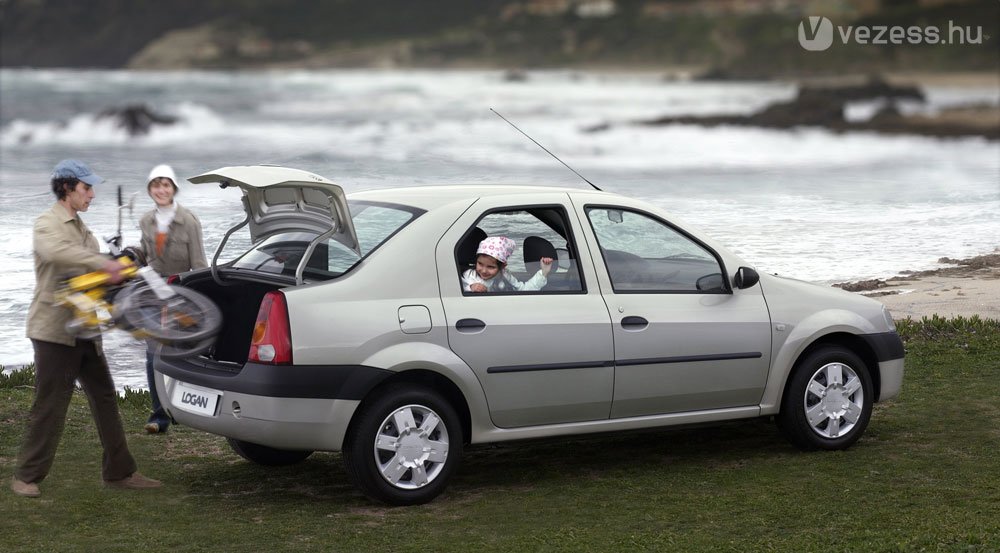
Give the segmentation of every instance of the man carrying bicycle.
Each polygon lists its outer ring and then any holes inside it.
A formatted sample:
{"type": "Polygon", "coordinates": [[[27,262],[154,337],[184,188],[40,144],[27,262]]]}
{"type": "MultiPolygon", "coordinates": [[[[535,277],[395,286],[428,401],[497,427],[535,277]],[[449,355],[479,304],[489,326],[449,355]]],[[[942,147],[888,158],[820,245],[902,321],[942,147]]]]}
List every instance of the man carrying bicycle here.
{"type": "Polygon", "coordinates": [[[136,463],[128,448],[117,404],[117,393],[104,356],[100,336],[90,341],[74,337],[65,329],[71,313],[65,308],[54,305],[53,295],[65,274],[100,270],[110,274],[112,283],[121,282],[124,265],[101,254],[98,241],[83,222],[78,213],[86,212],[95,195],[94,187],[104,181],[82,162],[69,159],[57,163],[51,178],[51,186],[57,200],[54,206],[36,219],[33,234],[36,287],[28,316],[27,333],[33,344],[35,364],[35,397],[29,417],[27,431],[11,484],[14,493],[26,497],[39,497],[38,485],[47,475],[53,463],[76,380],[87,396],[103,447],[102,478],[109,488],[143,489],[159,487],[161,483],[143,476],[136,471],[136,463]]]}

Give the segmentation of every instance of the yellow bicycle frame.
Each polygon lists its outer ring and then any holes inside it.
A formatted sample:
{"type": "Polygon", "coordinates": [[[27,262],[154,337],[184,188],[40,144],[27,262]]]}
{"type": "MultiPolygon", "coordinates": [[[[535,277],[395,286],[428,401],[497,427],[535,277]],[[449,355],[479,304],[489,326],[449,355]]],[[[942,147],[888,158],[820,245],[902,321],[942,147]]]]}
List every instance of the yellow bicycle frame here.
{"type": "MultiPolygon", "coordinates": [[[[55,292],[55,304],[68,307],[73,315],[66,329],[74,333],[101,332],[113,326],[112,308],[105,298],[108,291],[106,286],[110,283],[111,275],[103,271],[95,271],[67,279],[64,286],[55,292]]],[[[125,281],[130,280],[138,274],[138,268],[128,256],[121,256],[116,260],[126,267],[120,273],[125,281]]]]}

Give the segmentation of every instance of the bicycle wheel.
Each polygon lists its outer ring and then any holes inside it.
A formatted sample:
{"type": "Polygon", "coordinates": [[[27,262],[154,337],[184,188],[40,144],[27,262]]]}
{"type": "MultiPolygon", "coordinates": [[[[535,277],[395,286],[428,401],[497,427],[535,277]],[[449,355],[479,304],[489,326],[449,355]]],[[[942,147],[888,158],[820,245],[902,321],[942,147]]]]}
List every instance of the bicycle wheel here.
{"type": "Polygon", "coordinates": [[[178,286],[170,286],[175,295],[165,300],[160,299],[149,285],[140,283],[135,285],[116,302],[115,309],[124,327],[139,330],[158,342],[168,345],[179,343],[193,344],[204,341],[215,336],[221,328],[222,318],[221,312],[211,300],[202,294],[191,289],[178,286]]]}

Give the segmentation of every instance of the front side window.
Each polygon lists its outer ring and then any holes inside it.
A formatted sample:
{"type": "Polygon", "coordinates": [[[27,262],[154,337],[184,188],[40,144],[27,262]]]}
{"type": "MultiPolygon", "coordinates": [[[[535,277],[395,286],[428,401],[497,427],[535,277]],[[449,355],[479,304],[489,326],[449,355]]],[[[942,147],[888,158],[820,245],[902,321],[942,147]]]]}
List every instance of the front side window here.
{"type": "MultiPolygon", "coordinates": [[[[329,280],[345,273],[389,238],[418,216],[422,212],[401,206],[360,202],[348,202],[361,251],[360,255],[332,238],[324,240],[317,244],[304,270],[304,278],[312,280],[329,280]]],[[[309,232],[285,232],[273,235],[262,241],[234,262],[233,267],[275,274],[293,276],[310,243],[316,238],[317,234],[309,232]]]]}
{"type": "Polygon", "coordinates": [[[588,207],[586,213],[596,236],[615,292],[684,292],[719,293],[726,292],[720,263],[711,251],[694,240],[657,219],[642,213],[607,207],[588,207]]]}

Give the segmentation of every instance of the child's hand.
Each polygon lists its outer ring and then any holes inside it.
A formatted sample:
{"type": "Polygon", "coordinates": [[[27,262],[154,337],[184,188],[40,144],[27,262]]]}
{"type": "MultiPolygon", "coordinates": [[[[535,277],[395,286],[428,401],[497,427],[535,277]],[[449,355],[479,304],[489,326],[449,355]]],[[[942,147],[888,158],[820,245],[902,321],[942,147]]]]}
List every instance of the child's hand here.
{"type": "Polygon", "coordinates": [[[549,257],[542,257],[540,260],[541,265],[541,269],[544,276],[548,275],[552,268],[553,258],[549,257]]]}
{"type": "Polygon", "coordinates": [[[479,283],[474,283],[470,285],[470,289],[472,292],[481,293],[487,292],[487,288],[483,284],[479,283]]]}

